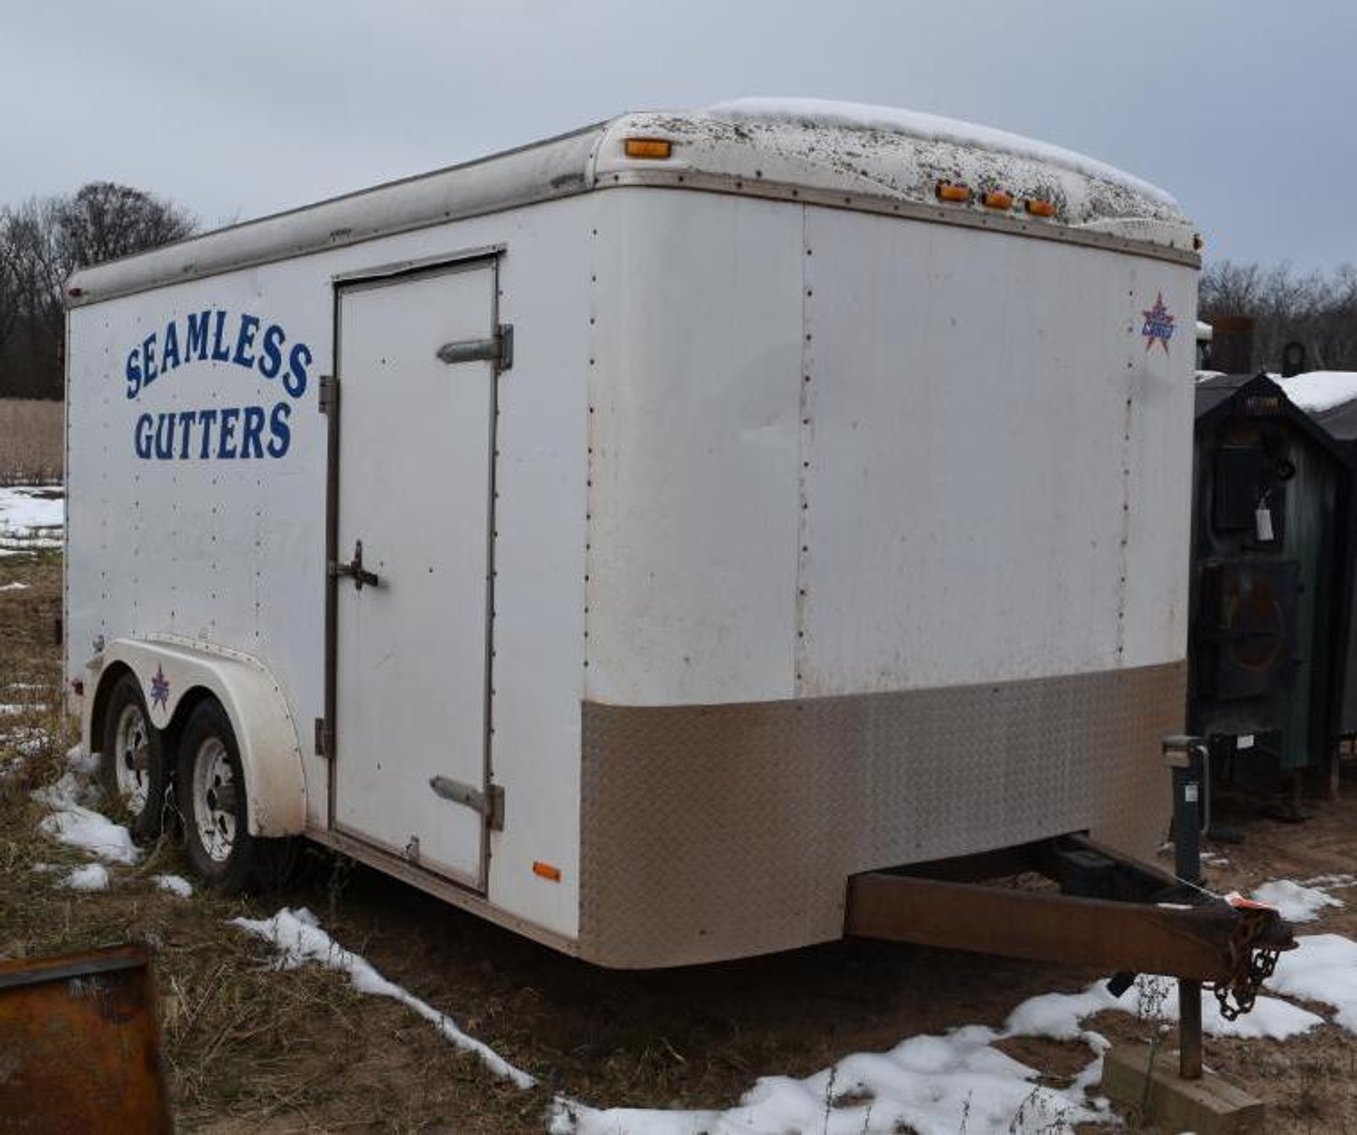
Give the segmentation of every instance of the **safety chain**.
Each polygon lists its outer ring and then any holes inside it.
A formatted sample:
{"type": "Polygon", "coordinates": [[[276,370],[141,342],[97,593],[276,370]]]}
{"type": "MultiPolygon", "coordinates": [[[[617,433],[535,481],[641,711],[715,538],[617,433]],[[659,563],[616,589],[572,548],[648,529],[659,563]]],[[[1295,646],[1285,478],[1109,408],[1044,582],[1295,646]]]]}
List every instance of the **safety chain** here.
{"type": "Polygon", "coordinates": [[[1229,943],[1231,974],[1228,980],[1210,985],[1218,1001],[1222,1017],[1229,1022],[1252,1009],[1263,982],[1273,975],[1281,950],[1257,946],[1271,921],[1269,910],[1247,906],[1235,906],[1239,919],[1229,943]]]}

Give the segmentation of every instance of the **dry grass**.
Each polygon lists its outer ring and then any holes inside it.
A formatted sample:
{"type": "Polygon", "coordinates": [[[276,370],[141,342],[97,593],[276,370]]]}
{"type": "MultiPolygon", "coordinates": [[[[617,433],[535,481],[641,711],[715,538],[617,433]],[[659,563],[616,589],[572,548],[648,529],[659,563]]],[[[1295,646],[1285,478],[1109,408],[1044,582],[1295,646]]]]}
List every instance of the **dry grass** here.
{"type": "MultiPolygon", "coordinates": [[[[481,1133],[538,1131],[553,1092],[604,1106],[730,1106],[762,1074],[808,1075],[851,1052],[887,1051],[903,1038],[976,1023],[999,1027],[1016,1003],[1033,994],[1082,988],[1099,974],[974,955],[865,943],[841,943],[750,961],[663,972],[609,972],[571,960],[368,871],[313,852],[304,857],[307,872],[280,891],[248,900],[201,892],[186,902],[155,888],[150,874],[185,871],[178,846],[167,838],[135,868],[113,868],[110,892],[84,894],[58,889],[38,862],[69,869],[87,862],[84,855],[40,837],[35,827],[43,812],[28,793],[59,776],[71,737],[55,704],[60,681],[59,652],[51,644],[51,617],[59,608],[61,560],[58,552],[0,559],[0,583],[23,581],[28,589],[0,593],[0,701],[26,707],[0,719],[0,802],[0,957],[34,956],[137,938],[156,947],[165,1061],[178,1128],[230,1135],[268,1131],[449,1131],[481,1133]],[[521,1093],[442,1039],[427,1023],[393,1001],[358,995],[342,974],[314,967],[279,974],[271,947],[227,925],[235,915],[266,919],[281,906],[310,906],[337,940],[542,1081],[542,1088],[521,1093]]],[[[1287,1042],[1207,1039],[1207,1060],[1273,1103],[1268,1130],[1280,1132],[1357,1130],[1357,1042],[1333,1025],[1287,1042]]],[[[1215,890],[1249,886],[1264,878],[1349,870],[1357,803],[1321,805],[1309,826],[1250,826],[1250,841],[1231,852],[1238,874],[1211,880],[1215,890]]],[[[1026,1038],[1001,1046],[1063,1086],[1089,1057],[1085,1047],[1026,1038]]],[[[1119,1043],[1143,1040],[1143,1023],[1124,1014],[1108,1014],[1087,1023],[1119,1043]]],[[[1357,935],[1357,904],[1326,915],[1324,928],[1357,935]]],[[[850,1084],[825,1109],[855,1102],[850,1084]]]]}
{"type": "MultiPolygon", "coordinates": [[[[0,958],[37,957],[131,940],[148,941],[155,949],[164,1060],[178,1129],[225,1132],[358,1130],[380,1132],[415,1131],[442,1124],[468,1133],[539,1129],[550,1097],[546,1091],[522,1092],[504,1084],[399,1004],[358,994],[343,974],[313,966],[280,975],[271,945],[227,925],[233,917],[267,918],[282,904],[311,903],[332,919],[336,911],[323,905],[328,895],[340,898],[330,860],[321,860],[291,892],[250,898],[199,892],[188,902],[159,889],[150,876],[161,873],[189,874],[176,839],[163,837],[135,867],[111,867],[112,885],[108,892],[80,893],[54,885],[66,872],[89,861],[85,854],[40,836],[37,825],[47,810],[31,798],[32,791],[59,779],[74,737],[60,705],[60,652],[51,643],[51,614],[59,608],[61,561],[58,553],[0,559],[0,583],[24,582],[26,589],[0,592],[0,748],[0,958]]],[[[334,921],[337,936],[362,948],[361,932],[340,918],[334,921]]]]}
{"type": "Polygon", "coordinates": [[[63,406],[61,402],[42,400],[0,399],[0,485],[53,483],[61,480],[64,462],[64,433],[63,406]]]}

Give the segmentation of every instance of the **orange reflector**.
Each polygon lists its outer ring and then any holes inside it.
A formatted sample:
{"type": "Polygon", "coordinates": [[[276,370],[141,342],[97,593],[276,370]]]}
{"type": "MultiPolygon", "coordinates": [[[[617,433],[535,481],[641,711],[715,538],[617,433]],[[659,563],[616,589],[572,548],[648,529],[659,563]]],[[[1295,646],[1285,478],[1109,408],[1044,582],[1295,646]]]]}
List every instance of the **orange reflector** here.
{"type": "Polygon", "coordinates": [[[1010,194],[998,190],[985,193],[982,199],[984,206],[993,209],[1009,209],[1013,207],[1014,199],[1010,194]]]}
{"type": "Polygon", "coordinates": [[[534,861],[532,867],[533,872],[538,876],[553,882],[560,882],[562,877],[561,870],[556,866],[540,861],[534,861]]]}
{"type": "Polygon", "coordinates": [[[1028,200],[1025,205],[1027,212],[1032,215],[1040,217],[1054,217],[1056,214],[1056,208],[1054,204],[1050,202],[1041,200],[1028,200]]]}
{"type": "Polygon", "coordinates": [[[936,188],[937,197],[941,200],[955,202],[969,202],[973,195],[972,191],[968,186],[947,182],[939,182],[936,188]]]}
{"type": "Polygon", "coordinates": [[[624,141],[624,151],[626,156],[630,158],[651,159],[669,159],[672,152],[672,143],[666,139],[629,138],[624,141]]]}

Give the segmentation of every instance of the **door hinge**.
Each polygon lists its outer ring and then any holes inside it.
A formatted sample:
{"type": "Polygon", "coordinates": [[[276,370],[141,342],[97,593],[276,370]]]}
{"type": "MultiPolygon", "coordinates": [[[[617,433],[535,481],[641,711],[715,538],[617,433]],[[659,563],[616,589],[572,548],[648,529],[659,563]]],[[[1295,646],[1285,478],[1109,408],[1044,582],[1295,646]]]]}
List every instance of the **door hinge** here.
{"type": "Polygon", "coordinates": [[[315,741],[314,748],[315,754],[329,760],[333,759],[334,739],[334,732],[328,725],[325,718],[315,718],[315,741]]]}
{"type": "Polygon", "coordinates": [[[490,830],[495,831],[504,830],[505,794],[502,786],[492,784],[484,791],[443,776],[434,776],[429,782],[432,789],[440,797],[471,808],[484,817],[490,830]]]}
{"type": "Polygon", "coordinates": [[[320,375],[318,385],[318,409],[321,414],[331,414],[336,407],[338,399],[338,379],[332,375],[320,375]]]}
{"type": "Polygon", "coordinates": [[[500,324],[493,336],[489,338],[457,341],[446,343],[437,350],[436,357],[448,365],[471,361],[491,361],[499,372],[510,370],[513,360],[513,326],[509,324],[500,324]]]}

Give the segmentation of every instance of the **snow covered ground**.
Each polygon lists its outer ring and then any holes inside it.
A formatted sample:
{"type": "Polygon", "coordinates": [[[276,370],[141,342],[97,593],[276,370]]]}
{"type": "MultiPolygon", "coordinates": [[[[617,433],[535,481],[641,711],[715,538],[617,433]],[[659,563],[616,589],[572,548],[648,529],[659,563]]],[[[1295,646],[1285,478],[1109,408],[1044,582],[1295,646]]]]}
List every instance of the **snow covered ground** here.
{"type": "Polygon", "coordinates": [[[365,993],[392,998],[406,1005],[431,1023],[453,1044],[475,1054],[496,1074],[523,1088],[535,1086],[535,1078],[511,1064],[484,1044],[460,1030],[455,1021],[385,978],[362,957],[341,947],[321,928],[317,919],[309,910],[284,908],[267,920],[232,919],[232,924],[250,933],[273,942],[279,949],[279,968],[291,969],[313,962],[348,973],[355,988],[365,993]]]}
{"type": "MultiPolygon", "coordinates": [[[[1100,1011],[1118,1011],[1169,1024],[1177,1019],[1176,983],[1167,977],[1142,977],[1120,1000],[1109,995],[1102,980],[1075,994],[1049,994],[1028,999],[1015,1008],[1001,1030],[971,1025],[940,1035],[909,1037],[884,1053],[855,1053],[802,1080],[773,1074],[759,1078],[736,1107],[726,1110],[674,1110],[596,1107],[562,1096],[553,1105],[549,1129],[555,1135],[726,1135],[814,1131],[840,1135],[909,1129],[924,1135],[952,1135],[956,1132],[1070,1132],[1076,1124],[1112,1119],[1107,1101],[1094,1094],[1109,1041],[1083,1024],[1100,1011]],[[1044,1037],[1087,1044],[1091,1059],[1064,1090],[1039,1084],[1041,1072],[1006,1055],[995,1042],[1017,1037],[1044,1037]]],[[[1337,934],[1302,936],[1299,949],[1284,956],[1270,987],[1284,996],[1260,996],[1252,1012],[1230,1022],[1221,1015],[1213,993],[1203,992],[1203,1027],[1208,1036],[1287,1039],[1325,1024],[1326,1017],[1283,999],[1289,995],[1334,1008],[1332,1022],[1357,1034],[1357,944],[1337,934]]],[[[292,968],[310,961],[348,972],[357,989],[406,1003],[458,1045],[479,1055],[492,1070],[524,1088],[535,1080],[459,1029],[452,1020],[381,976],[366,960],[337,944],[309,911],[284,909],[268,920],[235,919],[236,925],[277,945],[280,968],[292,968]]],[[[1255,893],[1275,895],[1293,911],[1308,914],[1341,903],[1323,889],[1355,885],[1348,876],[1335,876],[1303,885],[1286,879],[1264,885],[1255,893]]]]}
{"type": "Polygon", "coordinates": [[[142,856],[126,827],[116,824],[99,812],[81,802],[95,796],[73,771],[67,771],[58,782],[34,793],[34,799],[52,809],[51,813],[39,823],[39,831],[61,842],[82,849],[107,863],[136,864],[142,856]]]}
{"type": "Polygon", "coordinates": [[[0,557],[47,549],[60,548],[62,544],[65,515],[64,488],[60,485],[0,488],[0,557]]]}
{"type": "MultiPolygon", "coordinates": [[[[776,1074],[759,1077],[736,1106],[726,1110],[608,1108],[558,1096],[548,1119],[552,1135],[741,1135],[812,1131],[840,1135],[908,1129],[927,1135],[1072,1131],[1077,1123],[1116,1121],[1106,1100],[1095,1094],[1108,1041],[1085,1022],[1107,1010],[1133,1014],[1149,1023],[1177,1020],[1177,985],[1169,978],[1142,977],[1121,999],[1111,997],[1101,980],[1074,994],[1056,993],[1029,998],[1013,1009],[1001,1029],[971,1024],[942,1034],[907,1037],[887,1051],[853,1053],[803,1080],[776,1074]],[[1087,1045],[1090,1059],[1067,1088],[1041,1084],[1042,1072],[1007,1055],[997,1043],[1017,1037],[1042,1037],[1087,1045]]],[[[1286,1040],[1329,1022],[1357,1035],[1357,943],[1336,933],[1300,936],[1299,948],[1284,955],[1253,1011],[1231,1022],[1222,1018],[1212,993],[1203,993],[1203,1025],[1207,1035],[1286,1040]]],[[[489,1069],[521,1089],[534,1086],[536,1079],[460,1028],[453,1018],[385,978],[364,958],[338,944],[308,910],[284,908],[268,919],[232,919],[237,928],[272,942],[278,951],[278,968],[287,970],[314,963],[344,972],[359,991],[396,1000],[420,1015],[454,1045],[476,1055],[489,1069]]],[[[72,871],[52,870],[53,886],[83,891],[105,890],[117,881],[117,870],[136,864],[141,856],[126,831],[90,807],[89,762],[73,749],[61,780],[33,795],[53,811],[39,825],[46,835],[83,849],[95,860],[72,871]]],[[[1331,875],[1302,881],[1278,880],[1255,889],[1254,896],[1277,905],[1290,920],[1308,922],[1345,903],[1332,892],[1357,887],[1352,875],[1331,875]]],[[[151,883],[189,899],[193,886],[178,876],[156,875],[151,883]]]]}

